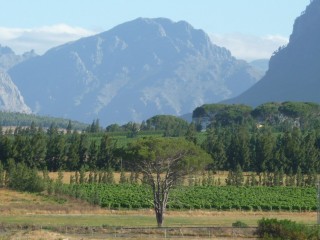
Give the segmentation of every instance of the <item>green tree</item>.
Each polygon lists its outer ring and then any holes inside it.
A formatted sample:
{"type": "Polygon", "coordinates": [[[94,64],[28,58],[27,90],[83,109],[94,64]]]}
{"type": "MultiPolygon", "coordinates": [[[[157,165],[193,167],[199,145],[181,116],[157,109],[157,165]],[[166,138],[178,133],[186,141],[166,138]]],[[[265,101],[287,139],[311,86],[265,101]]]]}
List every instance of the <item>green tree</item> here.
{"type": "Polygon", "coordinates": [[[89,143],[88,142],[88,138],[87,134],[83,133],[80,136],[79,149],[78,147],[79,162],[78,171],[80,168],[80,166],[83,166],[87,164],[88,152],[89,151],[88,147],[89,143]]]}
{"type": "Polygon", "coordinates": [[[76,131],[72,133],[72,135],[68,138],[70,138],[67,150],[67,159],[66,166],[68,170],[73,171],[78,170],[79,168],[80,159],[79,156],[80,142],[80,138],[79,134],[76,131]]]}
{"type": "Polygon", "coordinates": [[[164,219],[163,215],[166,209],[170,190],[181,178],[199,169],[203,169],[210,161],[210,156],[194,144],[183,139],[147,138],[140,139],[130,144],[129,151],[132,157],[130,163],[136,167],[132,170],[136,170],[146,176],[148,184],[151,186],[153,194],[154,209],[158,226],[161,227],[164,219]]]}
{"type": "Polygon", "coordinates": [[[233,129],[232,136],[230,144],[228,147],[227,152],[227,159],[229,166],[229,167],[232,171],[236,170],[237,165],[239,164],[243,170],[249,170],[250,162],[250,158],[249,141],[250,139],[248,130],[244,127],[236,127],[234,128],[233,129]]]}
{"type": "Polygon", "coordinates": [[[224,170],[227,160],[224,143],[223,142],[218,134],[215,129],[211,128],[207,130],[207,134],[206,139],[203,143],[201,147],[205,150],[210,154],[213,160],[213,162],[209,164],[208,168],[211,170],[224,170]]]}
{"type": "Polygon", "coordinates": [[[189,124],[184,120],[178,117],[169,115],[156,115],[146,121],[147,129],[150,130],[160,130],[164,131],[164,136],[166,137],[170,137],[183,136],[187,132],[188,126],[189,124]]]}
{"type": "Polygon", "coordinates": [[[68,122],[68,124],[66,130],[67,130],[67,134],[71,134],[72,130],[73,126],[72,128],[72,123],[70,119],[68,122]]]}
{"type": "Polygon", "coordinates": [[[79,175],[79,183],[81,184],[86,183],[86,170],[83,166],[80,168],[79,175]]]}
{"type": "Polygon", "coordinates": [[[4,187],[5,183],[4,179],[5,181],[5,173],[3,165],[0,160],[0,188],[4,187]]]}
{"type": "Polygon", "coordinates": [[[114,184],[115,182],[114,176],[114,172],[112,168],[110,166],[107,171],[107,183],[110,184],[114,184]]]}
{"type": "Polygon", "coordinates": [[[257,138],[256,136],[255,155],[255,159],[253,164],[254,168],[255,171],[259,174],[266,171],[267,170],[271,171],[274,170],[274,166],[271,166],[272,161],[273,159],[275,144],[275,140],[270,130],[261,129],[261,131],[258,131],[257,138]]]}
{"type": "Polygon", "coordinates": [[[9,181],[8,186],[9,188],[21,191],[36,192],[42,192],[44,189],[44,182],[42,178],[38,175],[38,173],[37,169],[31,169],[27,167],[24,163],[20,163],[16,164],[13,162],[10,163],[9,176],[9,181]]]}
{"type": "Polygon", "coordinates": [[[46,158],[47,166],[49,171],[57,171],[61,169],[65,168],[65,156],[66,158],[65,149],[65,139],[63,134],[59,132],[58,131],[57,127],[53,124],[48,130],[48,142],[47,147],[46,158]]]}
{"type": "Polygon", "coordinates": [[[47,150],[47,138],[41,128],[38,128],[38,129],[32,136],[30,140],[31,152],[33,164],[30,165],[33,166],[34,166],[39,169],[45,169],[46,165],[45,159],[47,150]]]}
{"type": "Polygon", "coordinates": [[[188,141],[193,142],[195,144],[197,144],[197,136],[196,127],[194,123],[190,123],[185,135],[185,139],[188,141]]]}
{"type": "Polygon", "coordinates": [[[133,138],[137,137],[139,132],[140,132],[140,128],[139,124],[133,122],[129,122],[125,127],[125,128],[128,132],[127,137],[132,138],[133,138]]]}
{"type": "Polygon", "coordinates": [[[127,183],[127,179],[124,171],[121,167],[120,178],[119,183],[122,184],[127,183]]]}
{"type": "Polygon", "coordinates": [[[116,148],[116,141],[113,140],[108,134],[104,134],[102,138],[101,137],[99,152],[97,163],[97,167],[100,169],[104,169],[115,168],[117,167],[116,162],[116,160],[114,156],[114,152],[116,148]]]}
{"type": "MultiPolygon", "coordinates": [[[[87,164],[90,170],[92,170],[96,169],[97,165],[98,157],[98,146],[95,140],[92,140],[89,147],[88,154],[88,160],[87,164]]],[[[81,165],[84,166],[84,164],[81,165]]]]}
{"type": "Polygon", "coordinates": [[[0,158],[5,168],[8,164],[8,160],[13,157],[12,150],[12,142],[11,138],[7,135],[0,134],[0,158]]]}
{"type": "Polygon", "coordinates": [[[100,119],[95,119],[97,120],[94,120],[90,126],[91,127],[88,127],[87,131],[91,133],[97,133],[101,131],[99,120],[100,119]]]}
{"type": "Polygon", "coordinates": [[[316,145],[317,141],[316,137],[316,133],[313,131],[309,131],[303,139],[303,147],[302,147],[304,151],[303,155],[305,156],[305,160],[302,165],[301,168],[302,172],[307,173],[312,169],[314,169],[318,171],[320,170],[320,164],[319,162],[320,154],[319,150],[316,145]]]}

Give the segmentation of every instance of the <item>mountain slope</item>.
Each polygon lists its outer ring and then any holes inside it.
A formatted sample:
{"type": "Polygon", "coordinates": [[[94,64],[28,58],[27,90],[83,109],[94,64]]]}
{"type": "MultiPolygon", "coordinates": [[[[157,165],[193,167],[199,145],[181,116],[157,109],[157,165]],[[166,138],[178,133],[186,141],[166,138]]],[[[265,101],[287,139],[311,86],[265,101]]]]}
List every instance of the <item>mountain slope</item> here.
{"type": "Polygon", "coordinates": [[[1,46],[1,43],[0,45],[0,70],[5,71],[9,70],[12,67],[17,64],[36,56],[35,52],[33,50],[29,52],[27,52],[22,55],[16,55],[14,51],[10,48],[5,46],[1,46]]]}
{"type": "Polygon", "coordinates": [[[16,112],[27,113],[31,113],[31,111],[29,107],[25,104],[23,98],[15,85],[8,74],[0,70],[0,107],[1,111],[16,112]]]}
{"type": "Polygon", "coordinates": [[[57,47],[50,50],[42,56],[33,58],[16,66],[10,70],[10,75],[21,91],[27,103],[34,111],[42,114],[70,118],[86,122],[90,122],[97,117],[103,124],[115,122],[122,123],[130,121],[140,121],[158,114],[167,114],[178,115],[190,112],[196,107],[206,102],[217,102],[238,95],[260,79],[262,74],[244,61],[237,60],[231,56],[230,52],[211,43],[208,36],[201,30],[196,30],[189,24],[182,21],[176,23],[164,18],[152,19],[140,18],[120,25],[106,32],[57,47]]]}
{"type": "Polygon", "coordinates": [[[272,57],[269,64],[269,69],[264,77],[256,84],[248,90],[239,96],[233,99],[225,101],[227,103],[241,103],[256,106],[266,102],[301,101],[320,103],[320,97],[319,93],[320,85],[320,30],[319,26],[320,18],[320,0],[313,0],[300,17],[297,18],[294,24],[293,31],[288,45],[279,49],[272,57]]]}

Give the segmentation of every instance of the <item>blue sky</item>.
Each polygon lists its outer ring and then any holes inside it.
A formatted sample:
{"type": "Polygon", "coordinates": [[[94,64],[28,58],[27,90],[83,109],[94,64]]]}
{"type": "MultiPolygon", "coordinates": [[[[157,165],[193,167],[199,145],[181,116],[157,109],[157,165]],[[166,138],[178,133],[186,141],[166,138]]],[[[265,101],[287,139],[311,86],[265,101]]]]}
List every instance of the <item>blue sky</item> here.
{"type": "Polygon", "coordinates": [[[59,45],[63,43],[108,30],[117,25],[134,19],[138,17],[166,17],[174,21],[185,20],[195,27],[202,29],[208,33],[215,44],[229,48],[234,56],[250,60],[258,58],[269,57],[278,47],[287,43],[294,21],[307,6],[311,0],[186,0],[9,0],[0,0],[1,11],[0,18],[0,45],[7,45],[19,53],[33,49],[38,53],[42,54],[51,47],[59,45]]]}

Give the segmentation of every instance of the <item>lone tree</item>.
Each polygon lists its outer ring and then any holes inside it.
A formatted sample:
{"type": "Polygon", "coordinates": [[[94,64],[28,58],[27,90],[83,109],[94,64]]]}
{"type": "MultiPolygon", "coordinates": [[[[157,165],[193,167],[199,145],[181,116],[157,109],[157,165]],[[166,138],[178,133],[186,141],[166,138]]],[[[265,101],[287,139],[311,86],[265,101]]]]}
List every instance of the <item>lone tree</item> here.
{"type": "Polygon", "coordinates": [[[145,182],[152,187],[154,208],[158,227],[162,226],[164,219],[164,214],[167,205],[170,189],[185,176],[196,171],[204,168],[211,160],[210,156],[207,154],[200,148],[194,144],[183,139],[173,138],[143,138],[145,139],[140,139],[130,145],[129,150],[131,157],[130,163],[134,171],[142,173],[145,178],[145,182]]]}

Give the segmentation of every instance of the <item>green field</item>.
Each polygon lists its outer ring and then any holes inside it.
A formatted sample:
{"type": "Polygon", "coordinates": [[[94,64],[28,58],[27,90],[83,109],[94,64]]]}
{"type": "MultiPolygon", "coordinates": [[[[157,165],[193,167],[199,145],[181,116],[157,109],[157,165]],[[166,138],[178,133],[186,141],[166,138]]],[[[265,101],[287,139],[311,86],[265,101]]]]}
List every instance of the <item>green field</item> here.
{"type": "MultiPolygon", "coordinates": [[[[255,211],[315,211],[317,208],[316,191],[316,187],[246,187],[224,186],[197,186],[187,187],[181,186],[171,191],[167,208],[170,210],[194,210],[194,209],[226,211],[238,210],[255,211]]],[[[153,207],[151,188],[145,185],[123,184],[73,184],[71,185],[64,185],[64,192],[76,198],[82,199],[109,209],[148,209],[153,207]]]]}

